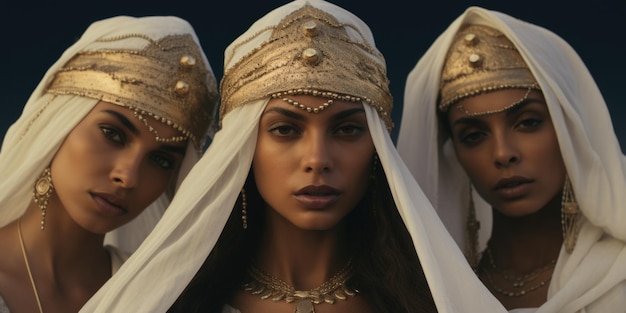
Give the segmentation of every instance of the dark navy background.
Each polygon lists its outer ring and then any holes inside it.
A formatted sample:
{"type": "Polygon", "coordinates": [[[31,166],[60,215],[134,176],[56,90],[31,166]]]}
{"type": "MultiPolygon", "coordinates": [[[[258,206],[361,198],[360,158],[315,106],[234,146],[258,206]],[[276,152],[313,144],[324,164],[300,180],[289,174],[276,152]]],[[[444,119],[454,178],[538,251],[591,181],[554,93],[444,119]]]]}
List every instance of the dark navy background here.
{"type": "MultiPolygon", "coordinates": [[[[378,49],[385,55],[395,104],[393,115],[397,125],[392,134],[396,138],[399,126],[405,79],[420,57],[441,32],[471,4],[503,12],[549,29],[560,35],[577,50],[595,78],[609,107],[616,132],[623,148],[626,143],[626,91],[626,0],[571,1],[537,0],[509,1],[486,0],[466,1],[438,0],[422,1],[400,0],[367,1],[359,0],[335,0],[334,3],[347,9],[363,19],[372,28],[378,49]]],[[[276,7],[289,2],[285,0],[165,1],[160,0],[144,1],[73,1],[29,1],[9,0],[0,6],[0,25],[2,32],[0,54],[0,138],[4,137],[7,128],[19,115],[28,97],[50,65],[58,59],[62,52],[76,40],[93,21],[117,15],[145,16],[150,15],[174,15],[187,19],[194,27],[219,81],[223,68],[223,52],[227,45],[243,32],[257,19],[276,7]]]]}

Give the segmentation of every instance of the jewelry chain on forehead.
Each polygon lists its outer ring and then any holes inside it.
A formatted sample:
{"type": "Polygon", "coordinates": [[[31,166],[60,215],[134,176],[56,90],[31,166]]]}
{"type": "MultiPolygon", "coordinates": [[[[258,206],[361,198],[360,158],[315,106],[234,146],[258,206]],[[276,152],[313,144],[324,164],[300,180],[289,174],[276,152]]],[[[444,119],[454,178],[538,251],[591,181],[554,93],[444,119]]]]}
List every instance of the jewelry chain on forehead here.
{"type": "MultiPolygon", "coordinates": [[[[133,110],[134,116],[139,120],[143,122],[143,123],[148,129],[151,132],[155,135],[155,140],[158,142],[164,143],[177,142],[181,142],[187,140],[187,136],[182,135],[178,136],[174,136],[169,138],[162,138],[159,134],[157,130],[149,124],[147,120],[142,113],[137,110],[133,110]]],[[[177,130],[176,125],[168,121],[165,124],[177,130]]]]}
{"type": "Polygon", "coordinates": [[[296,107],[306,111],[310,113],[318,113],[324,110],[333,103],[333,99],[329,99],[321,105],[317,107],[313,108],[292,99],[283,96],[282,100],[296,107]]]}
{"type": "Polygon", "coordinates": [[[292,90],[284,92],[276,93],[272,94],[270,98],[276,99],[280,99],[292,105],[297,108],[301,109],[310,113],[318,113],[324,110],[334,103],[334,100],[340,100],[353,102],[357,103],[363,100],[359,97],[343,95],[331,92],[326,92],[314,90],[302,89],[297,90],[292,90]],[[321,105],[317,107],[310,107],[286,96],[288,95],[310,95],[329,99],[321,105]]]}
{"type": "Polygon", "coordinates": [[[463,112],[468,116],[475,117],[493,114],[503,112],[512,108],[526,101],[529,95],[532,90],[532,87],[529,87],[523,97],[519,100],[504,107],[498,109],[485,111],[483,112],[471,112],[465,108],[460,103],[455,107],[462,112],[463,112]]]}

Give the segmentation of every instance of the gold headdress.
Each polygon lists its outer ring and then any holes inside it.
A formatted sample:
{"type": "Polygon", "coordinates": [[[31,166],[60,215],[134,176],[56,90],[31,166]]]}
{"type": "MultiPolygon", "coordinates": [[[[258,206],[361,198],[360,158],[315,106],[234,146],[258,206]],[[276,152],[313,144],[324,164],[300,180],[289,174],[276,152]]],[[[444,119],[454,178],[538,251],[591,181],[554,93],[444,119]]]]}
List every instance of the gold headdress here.
{"type": "Polygon", "coordinates": [[[450,105],[464,98],[476,95],[485,92],[509,88],[540,89],[537,83],[524,60],[513,44],[501,32],[489,27],[481,25],[466,25],[456,35],[449,49],[442,73],[441,82],[441,98],[438,110],[447,111],[450,105]]]}
{"type": "Polygon", "coordinates": [[[309,94],[331,98],[358,102],[363,101],[375,107],[390,129],[392,124],[389,114],[392,108],[392,98],[388,86],[384,58],[375,48],[371,46],[355,26],[339,22],[331,15],[308,4],[288,15],[276,25],[262,30],[235,47],[235,51],[264,32],[271,31],[271,37],[253,49],[233,66],[227,69],[221,83],[222,102],[220,112],[220,119],[231,110],[248,102],[268,97],[278,97],[282,95],[309,94]],[[356,32],[361,38],[356,41],[349,36],[349,31],[356,32]]]}
{"type": "Polygon", "coordinates": [[[175,128],[183,133],[183,137],[161,138],[155,133],[158,141],[178,141],[190,138],[198,148],[202,146],[207,130],[212,123],[215,110],[218,101],[217,84],[213,75],[204,63],[202,53],[191,35],[170,35],[157,41],[140,34],[131,34],[124,36],[101,39],[97,42],[110,42],[133,38],[146,39],[150,44],[142,50],[104,49],[93,51],[82,51],[64,65],[55,76],[47,90],[50,94],[69,94],[92,98],[124,106],[134,111],[137,116],[147,124],[146,115],[175,128]]]}

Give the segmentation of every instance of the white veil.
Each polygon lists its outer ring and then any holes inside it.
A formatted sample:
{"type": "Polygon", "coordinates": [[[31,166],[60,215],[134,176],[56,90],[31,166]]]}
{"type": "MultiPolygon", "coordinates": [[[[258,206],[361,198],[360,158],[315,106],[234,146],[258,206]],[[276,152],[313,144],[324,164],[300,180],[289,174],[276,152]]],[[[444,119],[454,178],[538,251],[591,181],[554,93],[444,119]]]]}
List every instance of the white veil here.
{"type": "MultiPolygon", "coordinates": [[[[214,246],[226,222],[249,172],[256,143],[258,122],[269,98],[247,103],[229,112],[222,121],[222,128],[216,135],[210,147],[183,182],[170,206],[154,230],[114,277],[109,280],[83,308],[81,312],[164,312],[170,307],[192,278],[214,246]]],[[[376,149],[390,185],[394,199],[411,235],[439,312],[507,312],[489,292],[476,277],[418,185],[398,155],[383,120],[372,106],[364,104],[370,130],[376,149]]],[[[321,0],[296,0],[276,9],[262,18],[227,48],[225,70],[270,36],[256,36],[282,20],[285,16],[307,4],[330,13],[340,22],[356,26],[371,46],[375,46],[371,31],[360,19],[341,8],[321,0]],[[242,50],[233,54],[235,47],[242,50]],[[254,34],[256,41],[249,41],[254,34]]],[[[356,41],[363,40],[361,36],[354,33],[351,38],[356,41]]]]}
{"type": "MultiPolygon", "coordinates": [[[[22,215],[31,201],[33,186],[36,179],[50,163],[66,136],[99,101],[95,99],[71,95],[53,95],[46,93],[46,89],[62,66],[79,52],[107,48],[142,49],[151,42],[138,38],[129,38],[122,41],[106,42],[96,42],[97,39],[130,34],[142,34],[154,40],[173,34],[191,34],[199,46],[199,42],[192,27],[185,21],[176,17],[147,17],[139,18],[120,16],[99,21],[91,24],[80,39],[66,50],[58,60],[48,70],[28,100],[19,119],[8,129],[0,153],[0,171],[4,178],[0,181],[0,207],[3,211],[0,215],[0,227],[9,223],[22,215]]],[[[133,252],[160,218],[170,201],[171,195],[164,193],[140,215],[131,222],[108,234],[106,241],[127,253],[133,252]]],[[[192,166],[199,158],[199,153],[190,142],[178,178],[178,184],[184,178],[192,166]]],[[[206,68],[210,71],[209,75],[213,75],[207,58],[203,55],[206,68]]]]}
{"type": "MultiPolygon", "coordinates": [[[[499,30],[514,43],[538,82],[545,97],[558,138],[561,152],[580,208],[585,220],[575,249],[571,255],[562,249],[551,282],[547,302],[536,312],[577,312],[584,308],[589,312],[622,312],[626,306],[626,250],[623,245],[626,238],[626,178],[624,158],[615,135],[607,107],[598,87],[577,53],[562,39],[548,30],[501,13],[471,6],[447,28],[423,56],[409,75],[406,86],[403,116],[397,145],[399,153],[437,210],[447,228],[461,247],[465,246],[465,227],[469,206],[469,180],[457,160],[450,140],[440,137],[436,109],[440,78],[447,50],[460,26],[467,23],[485,25],[499,30]]],[[[483,250],[491,234],[492,219],[490,206],[474,192],[476,214],[481,226],[478,249],[483,250]]]]}

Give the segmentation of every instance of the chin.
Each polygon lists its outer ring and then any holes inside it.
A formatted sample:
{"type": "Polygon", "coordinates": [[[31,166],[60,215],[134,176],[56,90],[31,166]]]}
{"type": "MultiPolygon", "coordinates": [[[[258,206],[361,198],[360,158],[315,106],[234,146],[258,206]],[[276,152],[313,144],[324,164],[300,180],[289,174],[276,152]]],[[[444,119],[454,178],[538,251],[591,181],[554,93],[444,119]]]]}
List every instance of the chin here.
{"type": "Polygon", "coordinates": [[[310,219],[312,220],[302,221],[299,223],[294,223],[297,227],[303,230],[312,231],[328,231],[336,228],[339,223],[340,222],[332,220],[324,219],[310,219]]]}

